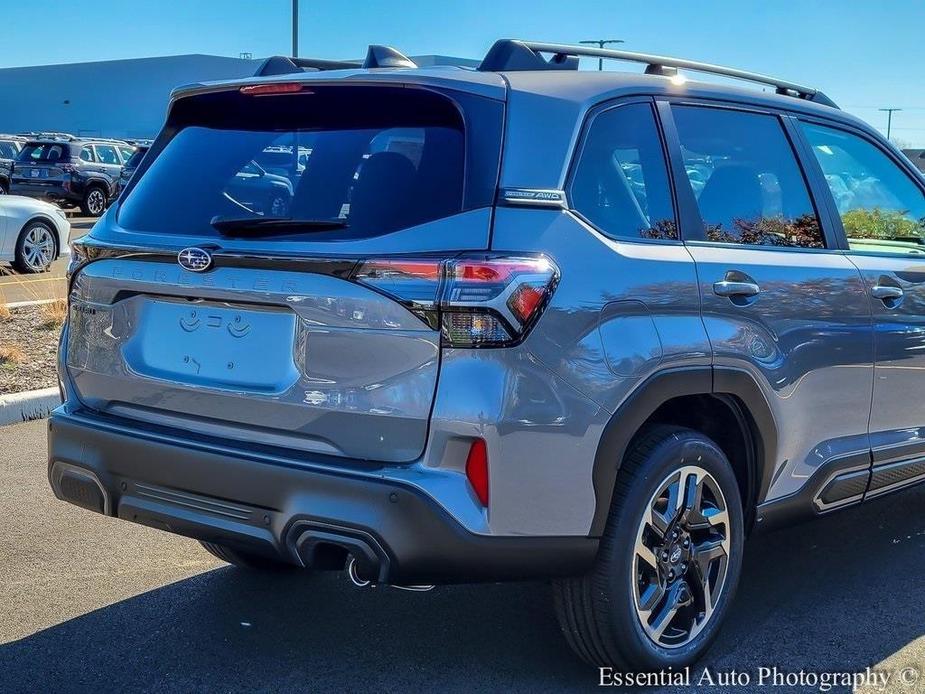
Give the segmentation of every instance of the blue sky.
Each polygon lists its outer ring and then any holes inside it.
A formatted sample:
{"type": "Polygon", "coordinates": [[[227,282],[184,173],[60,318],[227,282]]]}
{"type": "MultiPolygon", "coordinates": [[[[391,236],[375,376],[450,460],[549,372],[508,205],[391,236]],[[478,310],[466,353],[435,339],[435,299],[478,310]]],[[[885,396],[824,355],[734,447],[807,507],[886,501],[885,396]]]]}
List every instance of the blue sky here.
{"type": "MultiPolygon", "coordinates": [[[[428,0],[361,0],[334,2],[301,1],[301,54],[329,58],[361,57],[370,42],[390,44],[409,54],[437,53],[480,58],[496,37],[514,37],[563,42],[597,38],[623,38],[627,49],[691,58],[764,72],[821,88],[844,108],[885,130],[886,115],[876,109],[891,106],[905,109],[894,115],[893,139],[925,148],[925,0],[892,0],[888,2],[845,0],[701,0],[697,2],[628,2],[621,0],[428,0]]],[[[32,1],[0,0],[0,13],[5,28],[0,67],[192,53],[231,55],[249,51],[256,57],[290,52],[290,0],[101,0],[77,4],[70,0],[43,0],[41,13],[32,1]],[[59,16],[65,31],[10,31],[11,27],[34,28],[59,16]]]]}

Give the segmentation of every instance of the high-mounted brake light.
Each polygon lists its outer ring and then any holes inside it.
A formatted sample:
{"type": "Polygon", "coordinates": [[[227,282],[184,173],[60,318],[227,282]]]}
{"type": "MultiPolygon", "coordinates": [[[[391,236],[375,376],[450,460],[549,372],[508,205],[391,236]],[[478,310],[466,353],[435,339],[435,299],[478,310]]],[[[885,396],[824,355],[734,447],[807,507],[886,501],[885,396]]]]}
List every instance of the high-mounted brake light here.
{"type": "Polygon", "coordinates": [[[432,327],[441,329],[444,345],[452,347],[502,347],[516,344],[525,337],[543,311],[558,282],[558,270],[547,257],[507,257],[481,256],[450,259],[428,258],[378,259],[363,261],[351,278],[398,299],[424,318],[432,327]]]}
{"type": "Polygon", "coordinates": [[[311,93],[302,83],[285,82],[283,83],[273,83],[243,86],[239,90],[241,94],[251,96],[260,96],[286,94],[301,93],[311,93]]]}

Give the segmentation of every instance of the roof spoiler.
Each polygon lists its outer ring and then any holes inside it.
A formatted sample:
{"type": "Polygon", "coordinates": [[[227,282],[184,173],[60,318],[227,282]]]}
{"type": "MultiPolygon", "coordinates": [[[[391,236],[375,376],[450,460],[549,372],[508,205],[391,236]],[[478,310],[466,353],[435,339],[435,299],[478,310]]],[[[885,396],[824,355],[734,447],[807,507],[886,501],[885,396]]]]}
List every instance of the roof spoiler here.
{"type": "Polygon", "coordinates": [[[632,52],[592,47],[503,39],[495,42],[479,66],[478,70],[491,72],[545,70],[578,70],[578,57],[592,57],[641,63],[646,65],[646,73],[669,76],[676,74],[679,69],[683,69],[726,77],[774,87],[777,93],[807,100],[837,108],[836,104],[824,94],[816,89],[761,74],[689,60],[632,52]],[[543,54],[550,54],[550,59],[545,58],[543,54]]]}
{"type": "Polygon", "coordinates": [[[298,73],[308,71],[321,71],[351,69],[398,68],[416,68],[417,66],[410,58],[393,48],[381,45],[370,45],[365,59],[362,63],[358,61],[339,61],[279,56],[273,56],[266,59],[256,71],[255,76],[266,76],[298,73]]]}

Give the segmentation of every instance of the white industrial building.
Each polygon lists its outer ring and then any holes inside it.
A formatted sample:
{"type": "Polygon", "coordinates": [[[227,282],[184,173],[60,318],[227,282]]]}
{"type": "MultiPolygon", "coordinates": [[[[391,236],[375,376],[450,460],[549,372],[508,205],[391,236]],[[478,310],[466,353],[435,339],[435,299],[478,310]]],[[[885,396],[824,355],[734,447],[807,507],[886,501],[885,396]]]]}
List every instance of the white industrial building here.
{"type": "MultiPolygon", "coordinates": [[[[151,138],[157,133],[164,119],[169,94],[175,87],[195,82],[246,77],[254,74],[263,59],[243,59],[209,55],[187,55],[0,69],[0,133],[16,133],[38,131],[66,132],[79,135],[125,138],[151,138]]],[[[412,58],[420,65],[450,64],[475,65],[475,61],[439,56],[419,56],[412,58]]]]}

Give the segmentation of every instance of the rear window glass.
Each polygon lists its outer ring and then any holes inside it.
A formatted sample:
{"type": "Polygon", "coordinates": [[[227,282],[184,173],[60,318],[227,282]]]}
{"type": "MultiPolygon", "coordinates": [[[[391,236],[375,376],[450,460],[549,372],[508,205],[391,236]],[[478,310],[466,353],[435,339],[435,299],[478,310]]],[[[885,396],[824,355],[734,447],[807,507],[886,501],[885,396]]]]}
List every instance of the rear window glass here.
{"type": "Polygon", "coordinates": [[[147,151],[147,148],[141,148],[135,150],[126,162],[125,167],[128,168],[136,168],[144,157],[147,151]]]}
{"type": "Polygon", "coordinates": [[[69,145],[62,143],[27,143],[17,159],[22,162],[36,161],[49,162],[70,159],[69,145]]]}
{"type": "Polygon", "coordinates": [[[492,194],[496,183],[501,117],[499,106],[495,131],[487,127],[484,134],[495,137],[495,155],[481,159],[467,155],[467,121],[461,108],[450,99],[428,91],[379,87],[321,87],[300,95],[249,96],[231,93],[193,97],[177,104],[174,117],[188,121],[147,166],[121,205],[119,224],[136,231],[213,236],[219,233],[212,225],[214,218],[240,220],[270,217],[309,222],[334,222],[338,228],[289,225],[273,237],[360,238],[380,235],[454,215],[462,211],[492,203],[483,180],[469,187],[466,174],[489,180],[492,194]]]}
{"type": "Polygon", "coordinates": [[[620,237],[671,240],[678,238],[667,167],[652,107],[648,102],[621,106],[602,113],[593,121],[576,170],[570,192],[574,207],[593,224],[609,236],[620,237]]]}
{"type": "Polygon", "coordinates": [[[0,141],[0,158],[7,159],[15,159],[19,152],[18,146],[14,142],[4,141],[0,141]]]}

